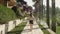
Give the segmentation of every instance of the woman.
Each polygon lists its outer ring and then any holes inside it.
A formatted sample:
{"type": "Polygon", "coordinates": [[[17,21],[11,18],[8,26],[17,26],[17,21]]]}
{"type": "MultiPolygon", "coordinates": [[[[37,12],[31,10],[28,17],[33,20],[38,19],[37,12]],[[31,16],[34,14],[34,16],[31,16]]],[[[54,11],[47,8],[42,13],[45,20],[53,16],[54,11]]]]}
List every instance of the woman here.
{"type": "Polygon", "coordinates": [[[30,13],[29,20],[30,27],[30,31],[32,31],[33,27],[33,20],[32,13],[30,13]]]}

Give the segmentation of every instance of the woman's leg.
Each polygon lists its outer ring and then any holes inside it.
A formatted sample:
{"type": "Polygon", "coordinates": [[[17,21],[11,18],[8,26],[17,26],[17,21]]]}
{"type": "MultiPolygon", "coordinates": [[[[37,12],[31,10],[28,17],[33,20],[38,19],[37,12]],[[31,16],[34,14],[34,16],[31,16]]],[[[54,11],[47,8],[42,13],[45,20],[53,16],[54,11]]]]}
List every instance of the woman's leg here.
{"type": "Polygon", "coordinates": [[[30,30],[31,32],[33,28],[33,24],[30,24],[30,30]]]}

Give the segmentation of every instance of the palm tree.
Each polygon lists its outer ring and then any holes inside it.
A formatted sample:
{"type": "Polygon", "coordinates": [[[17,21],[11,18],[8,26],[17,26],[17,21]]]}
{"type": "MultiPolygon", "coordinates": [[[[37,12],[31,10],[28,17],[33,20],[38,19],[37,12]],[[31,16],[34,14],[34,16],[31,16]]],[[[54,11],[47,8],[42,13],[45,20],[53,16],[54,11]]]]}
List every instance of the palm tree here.
{"type": "Polygon", "coordinates": [[[55,10],[55,0],[52,0],[52,29],[55,33],[56,31],[56,21],[55,10]]]}
{"type": "Polygon", "coordinates": [[[46,12],[47,24],[49,27],[50,28],[49,16],[49,0],[47,0],[47,11],[46,12]]]}

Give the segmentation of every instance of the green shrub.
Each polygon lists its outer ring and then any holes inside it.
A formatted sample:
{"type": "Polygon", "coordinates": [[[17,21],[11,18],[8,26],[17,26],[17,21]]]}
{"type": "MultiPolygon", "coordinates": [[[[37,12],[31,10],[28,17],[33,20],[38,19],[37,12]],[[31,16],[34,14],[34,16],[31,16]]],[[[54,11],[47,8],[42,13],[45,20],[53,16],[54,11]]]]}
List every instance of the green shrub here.
{"type": "Polygon", "coordinates": [[[8,22],[8,21],[16,19],[16,15],[15,15],[14,11],[0,4],[0,24],[3,24],[8,22]]]}

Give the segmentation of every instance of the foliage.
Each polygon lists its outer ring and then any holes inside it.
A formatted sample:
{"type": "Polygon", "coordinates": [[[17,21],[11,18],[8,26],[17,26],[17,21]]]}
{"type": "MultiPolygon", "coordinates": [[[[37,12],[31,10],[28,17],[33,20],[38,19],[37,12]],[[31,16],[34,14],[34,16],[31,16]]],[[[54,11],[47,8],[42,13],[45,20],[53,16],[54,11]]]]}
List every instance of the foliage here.
{"type": "Polygon", "coordinates": [[[55,10],[57,15],[58,14],[60,13],[60,8],[56,7],[55,10]]]}
{"type": "Polygon", "coordinates": [[[39,0],[32,0],[34,2],[39,0]]]}
{"type": "Polygon", "coordinates": [[[17,0],[17,2],[23,2],[25,0],[17,0]]]}
{"type": "Polygon", "coordinates": [[[30,6],[27,7],[31,10],[32,10],[32,7],[30,6]]]}
{"type": "Polygon", "coordinates": [[[56,34],[60,34],[60,26],[57,26],[56,29],[56,34]]]}

